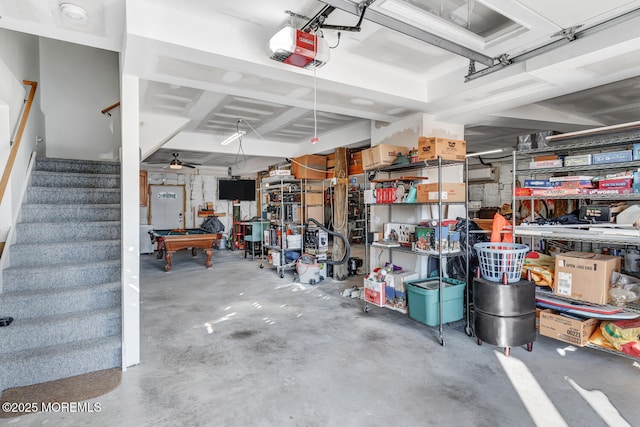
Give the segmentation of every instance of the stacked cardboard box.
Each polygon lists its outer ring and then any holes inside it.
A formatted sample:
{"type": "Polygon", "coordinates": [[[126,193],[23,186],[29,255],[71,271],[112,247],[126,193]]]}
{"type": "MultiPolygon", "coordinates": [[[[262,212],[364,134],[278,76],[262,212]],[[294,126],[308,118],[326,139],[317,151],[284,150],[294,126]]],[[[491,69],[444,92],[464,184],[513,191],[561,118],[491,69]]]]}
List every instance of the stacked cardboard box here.
{"type": "Polygon", "coordinates": [[[363,164],[362,151],[357,151],[353,150],[352,152],[351,149],[348,156],[349,158],[349,175],[355,175],[364,173],[363,164]]]}
{"type": "Polygon", "coordinates": [[[568,317],[561,314],[553,310],[546,309],[541,311],[539,319],[539,327],[541,335],[546,336],[582,347],[588,343],[591,335],[599,325],[599,320],[595,319],[583,319],[568,317]]]}
{"type": "Polygon", "coordinates": [[[362,162],[364,170],[370,170],[393,164],[399,154],[407,154],[409,150],[407,147],[384,144],[380,144],[373,147],[362,151],[362,162]]]}
{"type": "Polygon", "coordinates": [[[418,142],[418,160],[422,161],[433,160],[437,159],[439,155],[444,160],[464,161],[466,157],[466,141],[462,140],[457,140],[445,138],[427,137],[419,137],[418,142]]]}
{"type": "Polygon", "coordinates": [[[327,166],[326,164],[327,169],[326,174],[326,178],[333,178],[335,175],[335,153],[331,153],[326,156],[327,160],[327,166]]]}
{"type": "Polygon", "coordinates": [[[613,271],[620,272],[620,257],[586,252],[566,252],[556,256],[555,261],[554,294],[597,304],[607,304],[609,297],[609,289],[613,271]]]}
{"type": "Polygon", "coordinates": [[[296,179],[302,179],[321,180],[325,178],[326,174],[327,160],[325,156],[321,155],[307,155],[292,159],[292,165],[291,170],[296,179]]]}

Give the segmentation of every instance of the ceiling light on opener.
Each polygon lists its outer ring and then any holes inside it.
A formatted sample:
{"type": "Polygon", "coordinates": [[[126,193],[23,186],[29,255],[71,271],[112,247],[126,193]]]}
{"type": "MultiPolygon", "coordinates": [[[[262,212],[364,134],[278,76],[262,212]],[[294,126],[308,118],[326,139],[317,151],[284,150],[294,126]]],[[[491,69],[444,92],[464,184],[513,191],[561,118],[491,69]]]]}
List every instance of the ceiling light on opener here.
{"type": "Polygon", "coordinates": [[[230,143],[246,134],[246,131],[238,131],[231,135],[220,143],[223,146],[230,144],[230,143]]]}
{"type": "Polygon", "coordinates": [[[74,21],[86,21],[88,18],[88,14],[87,10],[82,7],[72,3],[64,2],[59,4],[59,8],[61,12],[65,17],[70,19],[74,21]]]}

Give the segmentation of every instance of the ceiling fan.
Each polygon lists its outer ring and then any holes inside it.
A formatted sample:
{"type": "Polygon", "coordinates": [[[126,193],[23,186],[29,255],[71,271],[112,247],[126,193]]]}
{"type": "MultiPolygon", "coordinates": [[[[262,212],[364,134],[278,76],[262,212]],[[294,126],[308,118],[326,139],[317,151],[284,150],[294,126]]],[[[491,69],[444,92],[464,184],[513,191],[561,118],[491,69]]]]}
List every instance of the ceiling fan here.
{"type": "Polygon", "coordinates": [[[197,163],[183,162],[182,161],[178,159],[179,153],[172,153],[173,158],[170,162],[168,166],[165,166],[165,168],[177,169],[181,169],[184,165],[184,167],[193,168],[197,168],[195,167],[201,164],[197,163]]]}

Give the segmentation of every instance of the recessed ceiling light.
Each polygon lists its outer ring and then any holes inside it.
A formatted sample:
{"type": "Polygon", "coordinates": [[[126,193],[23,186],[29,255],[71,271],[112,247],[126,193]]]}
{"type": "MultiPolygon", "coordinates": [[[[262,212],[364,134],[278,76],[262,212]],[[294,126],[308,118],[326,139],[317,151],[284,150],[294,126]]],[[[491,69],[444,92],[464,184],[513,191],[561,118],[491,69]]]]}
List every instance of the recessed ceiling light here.
{"type": "Polygon", "coordinates": [[[72,20],[77,21],[86,21],[88,18],[88,12],[82,7],[72,3],[60,3],[59,8],[62,14],[66,17],[72,20]]]}

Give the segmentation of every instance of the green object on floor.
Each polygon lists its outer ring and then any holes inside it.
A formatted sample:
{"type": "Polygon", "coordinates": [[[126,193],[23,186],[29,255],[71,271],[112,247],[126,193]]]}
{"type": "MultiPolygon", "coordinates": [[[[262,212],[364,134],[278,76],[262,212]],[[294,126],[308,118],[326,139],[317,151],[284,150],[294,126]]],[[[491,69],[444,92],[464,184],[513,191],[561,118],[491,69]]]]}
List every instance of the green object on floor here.
{"type": "MultiPolygon", "coordinates": [[[[438,280],[423,280],[407,282],[407,295],[409,311],[409,316],[414,319],[429,326],[435,326],[439,325],[439,295],[438,280]]],[[[459,320],[463,318],[463,298],[465,283],[454,279],[445,279],[453,283],[443,283],[443,316],[442,320],[443,324],[459,320]]]]}

